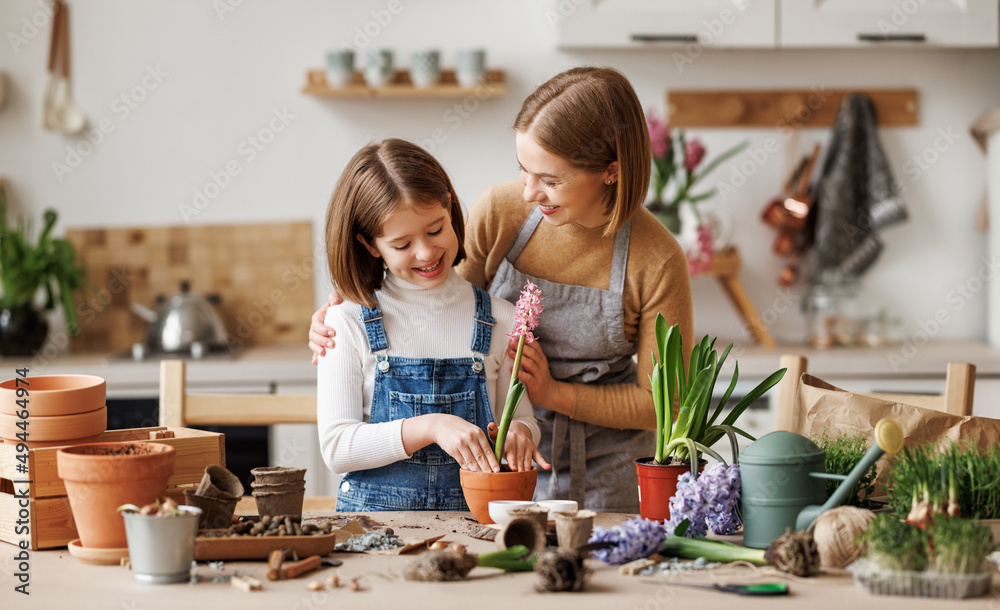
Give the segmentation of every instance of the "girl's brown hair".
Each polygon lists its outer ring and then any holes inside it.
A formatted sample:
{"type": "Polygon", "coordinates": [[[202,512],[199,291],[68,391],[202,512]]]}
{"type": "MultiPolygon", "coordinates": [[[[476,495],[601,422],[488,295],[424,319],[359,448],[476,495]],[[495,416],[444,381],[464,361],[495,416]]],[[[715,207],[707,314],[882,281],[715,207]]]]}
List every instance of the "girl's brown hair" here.
{"type": "Polygon", "coordinates": [[[402,205],[439,205],[450,211],[452,226],[457,236],[459,248],[454,265],[464,259],[464,220],[459,199],[445,171],[435,158],[417,145],[398,139],[389,139],[379,143],[372,143],[358,151],[347,164],[336,185],[327,213],[326,232],[328,261],[333,283],[343,298],[371,307],[375,306],[374,292],[381,287],[384,275],[383,260],[373,256],[356,237],[361,236],[369,244],[382,233],[384,222],[402,205]]]}
{"type": "Polygon", "coordinates": [[[607,188],[606,212],[611,218],[603,234],[610,235],[618,231],[642,205],[648,192],[651,167],[651,147],[642,107],[632,86],[621,72],[610,68],[578,67],[557,75],[542,85],[526,99],[513,125],[515,131],[527,133],[529,129],[539,144],[547,151],[565,159],[577,169],[595,173],[603,172],[616,160],[619,164],[619,179],[607,188]]]}

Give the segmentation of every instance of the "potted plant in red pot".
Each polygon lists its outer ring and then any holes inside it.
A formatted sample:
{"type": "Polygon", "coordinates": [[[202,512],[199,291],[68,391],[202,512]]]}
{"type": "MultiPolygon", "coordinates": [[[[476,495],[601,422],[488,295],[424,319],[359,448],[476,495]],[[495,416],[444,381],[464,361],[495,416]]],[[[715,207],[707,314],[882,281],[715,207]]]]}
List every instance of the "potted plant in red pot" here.
{"type": "MultiPolygon", "coordinates": [[[[495,500],[531,500],[537,480],[537,468],[524,471],[476,472],[461,469],[460,480],[466,502],[477,521],[484,524],[494,523],[488,511],[489,502],[495,500]]],[[[526,389],[518,376],[524,344],[535,340],[532,332],[539,323],[540,314],[543,308],[540,289],[528,281],[515,308],[515,330],[509,337],[518,339],[518,346],[511,374],[510,384],[495,441],[494,452],[498,463],[503,460],[505,439],[515,411],[526,389]]]]}
{"type": "Polygon", "coordinates": [[[736,386],[739,372],[737,363],[730,383],[725,393],[712,409],[713,390],[720,371],[732,348],[731,343],[720,356],[714,349],[715,340],[706,336],[693,348],[686,372],[684,363],[682,341],[678,325],[668,327],[663,315],[658,315],[655,326],[657,349],[653,354],[654,367],[650,380],[657,421],[655,455],[635,460],[639,484],[640,516],[658,521],[670,519],[669,500],[676,493],[678,477],[689,468],[695,477],[705,461],[699,459],[701,452],[724,461],[711,447],[725,435],[729,437],[737,454],[736,433],[755,441],[752,436],[734,425],[746,408],[779,382],[786,370],[779,369],[745,395],[720,422],[724,407],[736,386]]]}

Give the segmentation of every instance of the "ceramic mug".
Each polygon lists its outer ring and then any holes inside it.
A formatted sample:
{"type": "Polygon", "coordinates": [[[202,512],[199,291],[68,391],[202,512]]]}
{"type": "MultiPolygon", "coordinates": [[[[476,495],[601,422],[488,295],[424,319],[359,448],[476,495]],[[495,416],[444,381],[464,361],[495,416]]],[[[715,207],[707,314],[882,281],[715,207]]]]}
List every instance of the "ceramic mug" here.
{"type": "Polygon", "coordinates": [[[340,88],[348,86],[352,82],[354,75],[354,64],[355,56],[354,51],[347,49],[332,51],[327,52],[327,69],[326,74],[328,85],[332,87],[340,88]]]}
{"type": "Polygon", "coordinates": [[[467,49],[458,51],[456,66],[456,78],[460,86],[464,88],[474,88],[482,81],[485,75],[485,58],[486,52],[482,49],[467,49]]]}
{"type": "Polygon", "coordinates": [[[364,75],[367,85],[371,88],[377,88],[382,87],[389,83],[391,79],[393,68],[393,52],[389,49],[371,49],[366,52],[364,67],[364,75]]]}
{"type": "Polygon", "coordinates": [[[411,53],[409,70],[411,80],[414,86],[420,88],[425,88],[433,86],[438,83],[440,75],[440,52],[436,50],[420,50],[411,53]]]}

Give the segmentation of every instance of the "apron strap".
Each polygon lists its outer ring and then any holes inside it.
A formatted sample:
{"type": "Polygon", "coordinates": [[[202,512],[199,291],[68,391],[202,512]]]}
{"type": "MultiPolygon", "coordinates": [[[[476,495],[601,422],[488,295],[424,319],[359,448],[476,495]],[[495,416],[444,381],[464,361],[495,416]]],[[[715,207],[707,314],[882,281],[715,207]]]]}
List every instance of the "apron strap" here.
{"type": "Polygon", "coordinates": [[[542,219],[543,215],[537,205],[522,224],[512,245],[505,258],[512,265],[517,258],[521,253],[542,219]]]}
{"type": "Polygon", "coordinates": [[[626,275],[627,262],[630,240],[631,220],[616,233],[615,238],[612,263],[609,284],[609,291],[618,294],[623,294],[626,275]]]}
{"type": "Polygon", "coordinates": [[[362,305],[361,310],[360,318],[364,325],[371,354],[384,351],[388,349],[388,343],[382,319],[383,315],[379,307],[372,308],[362,305]]]}
{"type": "Polygon", "coordinates": [[[495,325],[495,320],[492,316],[491,298],[487,292],[478,286],[473,285],[476,306],[474,331],[471,344],[471,350],[476,353],[484,356],[489,353],[492,339],[493,328],[495,325]]]}

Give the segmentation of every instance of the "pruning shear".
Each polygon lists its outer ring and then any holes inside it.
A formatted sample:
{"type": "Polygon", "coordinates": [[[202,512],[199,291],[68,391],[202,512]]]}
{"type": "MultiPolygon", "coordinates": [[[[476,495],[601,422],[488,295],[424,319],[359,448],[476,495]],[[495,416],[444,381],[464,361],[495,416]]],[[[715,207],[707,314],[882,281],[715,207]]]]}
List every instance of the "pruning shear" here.
{"type": "Polygon", "coordinates": [[[655,581],[646,581],[671,586],[680,586],[713,590],[728,593],[734,593],[739,595],[754,596],[773,596],[788,595],[789,592],[788,585],[784,583],[765,583],[746,585],[706,585],[686,583],[667,582],[660,580],[655,581]]]}

